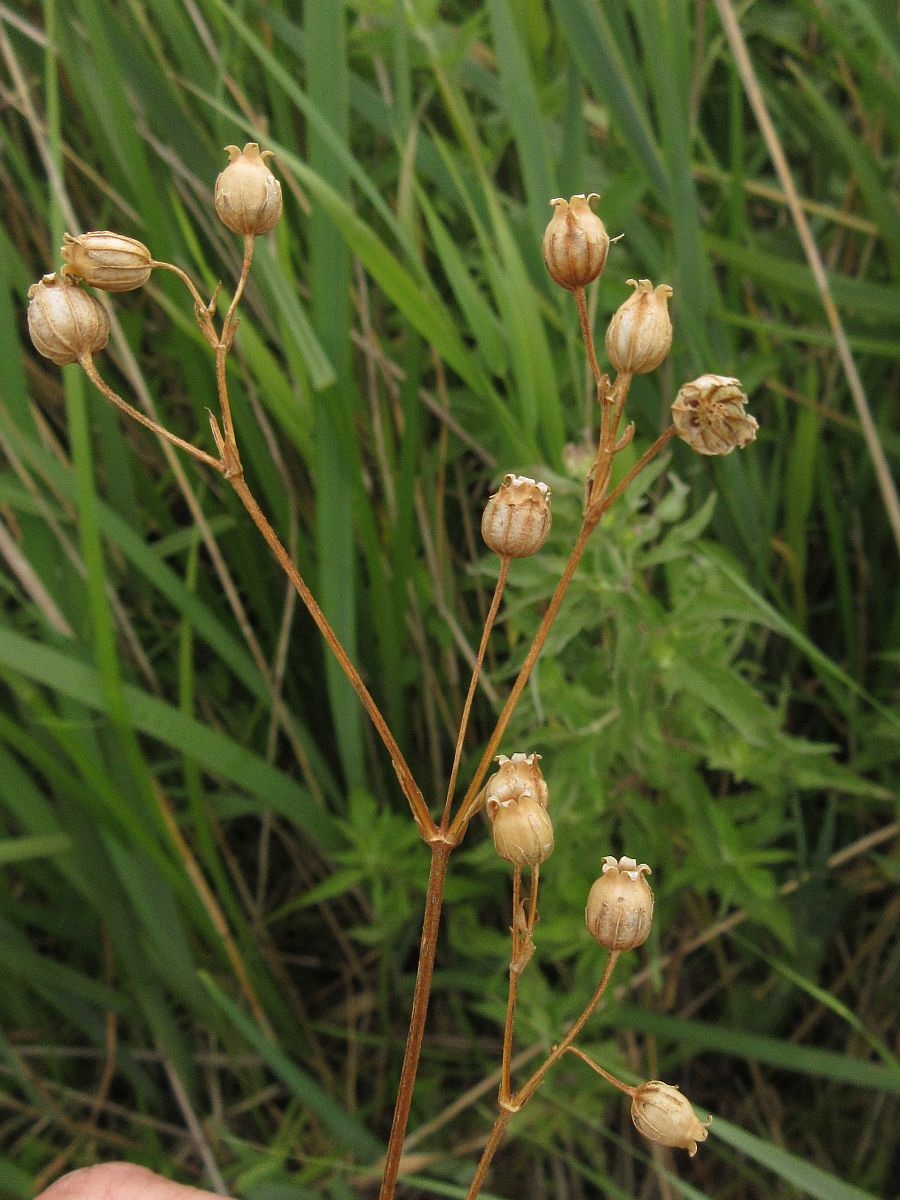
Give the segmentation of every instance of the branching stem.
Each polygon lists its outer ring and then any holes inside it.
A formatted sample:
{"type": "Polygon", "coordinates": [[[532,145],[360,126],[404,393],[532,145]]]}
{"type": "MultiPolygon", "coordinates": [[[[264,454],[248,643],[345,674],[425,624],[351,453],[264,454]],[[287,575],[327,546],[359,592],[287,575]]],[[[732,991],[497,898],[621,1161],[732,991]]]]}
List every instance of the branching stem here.
{"type": "Polygon", "coordinates": [[[599,1065],[589,1056],[574,1045],[567,1046],[567,1052],[577,1057],[608,1082],[616,1088],[632,1097],[637,1089],[623,1082],[599,1065]]]}
{"type": "Polygon", "coordinates": [[[514,867],[512,910],[512,946],[510,963],[507,1008],[503,1039],[499,1101],[502,1108],[509,1104],[511,1097],[511,1082],[510,1078],[515,1015],[519,983],[533,952],[532,934],[537,916],[537,904],[540,867],[536,865],[532,869],[528,909],[523,921],[521,911],[521,867],[514,867]]]}
{"type": "Polygon", "coordinates": [[[460,723],[441,824],[441,829],[446,829],[449,819],[458,771],[472,704],[483,664],[486,650],[509,574],[510,562],[509,557],[501,556],[499,574],[489,610],[486,617],[479,647],[460,723]]]}
{"type": "Polygon", "coordinates": [[[198,447],[176,435],[132,406],[110,387],[99,373],[91,355],[87,352],[79,359],[79,363],[91,383],[115,406],[135,421],[186,452],[207,466],[220,473],[224,473],[224,464],[198,447]]]}
{"type": "Polygon", "coordinates": [[[466,1200],[475,1200],[481,1190],[489,1168],[512,1114],[522,1108],[541,1085],[550,1069],[571,1049],[573,1043],[596,1009],[607,987],[619,956],[619,951],[611,951],[601,978],[590,1001],[562,1040],[520,1089],[505,1104],[501,1098],[501,1107],[467,1193],[466,1200]]]}
{"type": "Polygon", "coordinates": [[[297,592],[327,644],[363,705],[375,729],[387,750],[397,777],[424,840],[432,841],[438,833],[423,797],[401,750],[382,713],[290,556],[253,496],[242,473],[229,476],[229,482],[287,577],[297,592]]]}

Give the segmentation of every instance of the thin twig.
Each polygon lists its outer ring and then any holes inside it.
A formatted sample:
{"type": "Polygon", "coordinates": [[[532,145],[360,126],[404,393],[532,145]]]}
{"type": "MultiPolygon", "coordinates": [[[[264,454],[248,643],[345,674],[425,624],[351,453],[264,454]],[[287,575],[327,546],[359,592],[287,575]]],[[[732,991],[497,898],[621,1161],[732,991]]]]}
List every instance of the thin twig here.
{"type": "Polygon", "coordinates": [[[473,700],[478,683],[487,647],[509,574],[510,561],[508,557],[502,556],[500,560],[500,570],[489,610],[485,619],[483,630],[460,722],[445,804],[440,827],[445,830],[448,822],[455,789],[456,780],[473,700]]]}
{"type": "Polygon", "coordinates": [[[629,1095],[633,1095],[636,1089],[620,1080],[598,1064],[589,1056],[574,1045],[569,1045],[566,1052],[572,1054],[582,1060],[595,1072],[619,1090],[629,1095]]]}
{"type": "Polygon", "coordinates": [[[423,797],[401,750],[382,713],[290,556],[252,494],[242,474],[229,477],[229,482],[284,572],[294,587],[327,644],[363,705],[388,752],[402,790],[424,839],[433,839],[438,833],[423,797]]]}
{"type": "Polygon", "coordinates": [[[501,1107],[507,1106],[511,1097],[511,1066],[515,1015],[519,985],[522,974],[534,951],[532,936],[537,914],[537,903],[540,874],[539,864],[532,868],[527,914],[522,921],[521,876],[521,867],[514,868],[512,911],[512,949],[510,962],[507,1007],[503,1038],[501,1062],[501,1079],[499,1093],[499,1100],[501,1107]]]}
{"type": "Polygon", "coordinates": [[[225,444],[237,454],[235,438],[226,379],[226,360],[232,345],[238,322],[235,314],[244,290],[252,262],[256,237],[249,234],[244,236],[244,249],[240,275],[222,326],[221,336],[216,347],[216,376],[225,444]]]}
{"type": "Polygon", "coordinates": [[[563,1039],[551,1052],[523,1086],[505,1104],[501,1099],[501,1107],[467,1193],[466,1200],[475,1200],[480,1191],[490,1165],[513,1113],[520,1110],[540,1086],[549,1071],[570,1048],[572,1044],[596,1009],[609,983],[613,971],[620,955],[619,951],[611,951],[600,980],[590,1000],[563,1039]]]}
{"type": "Polygon", "coordinates": [[[597,360],[584,287],[576,287],[573,292],[579,319],[582,337],[591,371],[598,391],[601,389],[603,376],[597,360]]]}
{"type": "Polygon", "coordinates": [[[108,385],[98,372],[90,352],[79,357],[79,363],[92,384],[112,403],[127,415],[137,422],[218,472],[224,475],[225,469],[223,462],[213,457],[200,448],[172,433],[164,427],[129,404],[108,385]]]}

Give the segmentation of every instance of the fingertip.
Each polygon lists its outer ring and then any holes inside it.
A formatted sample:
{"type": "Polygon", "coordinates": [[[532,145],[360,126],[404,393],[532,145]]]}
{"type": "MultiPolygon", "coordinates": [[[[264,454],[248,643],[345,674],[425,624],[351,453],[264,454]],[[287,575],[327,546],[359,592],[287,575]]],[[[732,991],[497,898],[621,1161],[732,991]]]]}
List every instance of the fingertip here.
{"type": "Polygon", "coordinates": [[[123,1162],[101,1164],[77,1169],[64,1175],[38,1196],[35,1200],[112,1200],[117,1195],[122,1197],[124,1188],[132,1189],[136,1187],[144,1190],[156,1177],[146,1168],[123,1162]]]}
{"type": "Polygon", "coordinates": [[[211,1194],[191,1187],[166,1180],[144,1167],[124,1162],[101,1164],[75,1170],[60,1178],[38,1196],[35,1200],[204,1200],[212,1200],[211,1194]]]}

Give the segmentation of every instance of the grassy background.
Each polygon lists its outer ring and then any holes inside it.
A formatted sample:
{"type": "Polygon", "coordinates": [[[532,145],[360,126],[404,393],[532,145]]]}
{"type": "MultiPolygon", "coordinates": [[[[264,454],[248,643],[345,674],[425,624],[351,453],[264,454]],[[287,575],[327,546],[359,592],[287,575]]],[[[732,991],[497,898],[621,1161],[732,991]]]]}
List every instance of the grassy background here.
{"type": "MultiPolygon", "coordinates": [[[[472,653],[497,567],[477,537],[481,503],[504,470],[534,473],[554,483],[555,533],[541,557],[516,566],[466,754],[470,768],[577,526],[589,393],[572,304],[545,276],[538,248],[551,196],[594,190],[616,244],[593,302],[599,332],[635,276],[673,284],[676,345],[664,369],[634,386],[635,454],[652,440],[680,383],[709,369],[741,377],[763,430],[755,447],[718,463],[676,448],[603,524],[505,747],[541,751],[552,793],[558,848],[547,869],[536,959],[523,988],[517,1046],[547,1045],[584,1004],[600,966],[580,915],[602,853],[629,853],[653,864],[658,913],[651,943],[620,968],[622,990],[590,1027],[588,1048],[628,1078],[666,1077],[718,1118],[695,1161],[638,1143],[619,1098],[577,1063],[564,1064],[515,1124],[489,1184],[495,1196],[886,1197],[895,1189],[897,913],[891,681],[897,664],[896,548],[824,314],[713,7],[700,3],[492,0],[482,5],[395,0],[308,4],[161,0],[28,1],[1,9],[0,306],[0,862],[0,1195],[21,1198],[73,1166],[121,1156],[249,1200],[358,1195],[386,1138],[411,985],[426,863],[382,752],[228,490],[104,406],[73,367],[60,372],[29,350],[23,322],[27,285],[57,265],[62,229],[116,228],[227,293],[240,252],[211,210],[224,145],[254,139],[277,151],[286,218],[258,250],[230,380],[247,475],[371,684],[428,796],[441,798],[472,653]]],[[[740,23],[817,239],[888,458],[896,466],[897,325],[896,56],[889,6],[876,0],[743,6],[740,23]]],[[[505,991],[507,879],[478,827],[455,863],[415,1113],[416,1194],[461,1196],[492,1112],[505,991]]],[[[205,446],[215,394],[210,361],[177,281],[157,275],[144,293],[118,298],[103,372],[121,391],[205,446]]]]}

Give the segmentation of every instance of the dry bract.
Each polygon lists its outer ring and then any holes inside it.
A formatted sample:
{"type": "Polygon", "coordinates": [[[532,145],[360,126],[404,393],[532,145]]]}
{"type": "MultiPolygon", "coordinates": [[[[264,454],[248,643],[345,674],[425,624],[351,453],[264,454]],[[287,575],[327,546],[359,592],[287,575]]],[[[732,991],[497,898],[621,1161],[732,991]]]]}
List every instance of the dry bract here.
{"type": "Polygon", "coordinates": [[[612,951],[625,951],[636,948],[646,941],[651,928],[654,902],[653,894],[644,876],[651,873],[649,866],[627,857],[604,856],[602,874],[595,882],[590,891],[585,911],[585,918],[588,930],[597,942],[612,951]]]}
{"type": "Polygon", "coordinates": [[[550,795],[538,764],[541,755],[517,753],[510,758],[498,756],[499,769],[485,784],[486,810],[491,822],[495,849],[501,857],[517,866],[535,866],[546,860],[552,852],[554,844],[552,823],[546,810],[550,795]]]}
{"type": "Polygon", "coordinates": [[[266,165],[265,158],[273,156],[271,151],[260,151],[258,143],[246,143],[243,151],[231,144],[225,148],[230,158],[229,164],[216,179],[214,200],[216,212],[226,227],[234,232],[245,235],[259,235],[270,231],[278,222],[282,209],[282,196],[281,185],[266,165]]]}
{"type": "Polygon", "coordinates": [[[572,196],[569,202],[559,197],[550,201],[555,211],[543,235],[542,250],[545,263],[553,280],[569,291],[584,287],[599,276],[605,264],[609,246],[609,238],[602,220],[590,209],[590,202],[600,197],[593,193],[587,197],[583,194],[572,196]]]}
{"type": "Polygon", "coordinates": [[[502,480],[499,491],[489,497],[483,516],[481,528],[484,540],[490,549],[502,557],[519,558],[534,554],[544,545],[550,532],[551,520],[550,488],[544,483],[508,473],[502,480]]]}
{"type": "Polygon", "coordinates": [[[737,379],[710,374],[706,374],[682,386],[672,405],[673,422],[678,436],[695,450],[706,455],[727,455],[737,448],[743,448],[755,439],[758,427],[757,421],[743,410],[748,399],[737,379]]]}
{"type": "Polygon", "coordinates": [[[608,327],[605,340],[607,354],[614,368],[620,373],[639,374],[652,372],[663,362],[672,345],[673,330],[668,311],[668,301],[672,294],[672,288],[664,283],[654,288],[650,281],[629,279],[627,283],[637,290],[616,310],[608,327]]]}
{"type": "Polygon", "coordinates": [[[151,273],[151,256],[147,247],[135,239],[109,231],[93,231],[73,237],[66,232],[61,253],[65,265],[61,274],[79,279],[91,286],[113,293],[122,293],[137,289],[146,283],[151,273]]]}
{"type": "Polygon", "coordinates": [[[654,1079],[635,1089],[632,1098],[631,1114],[634,1125],[642,1135],[650,1140],[666,1146],[685,1149],[692,1158],[697,1152],[697,1144],[706,1140],[711,1117],[701,1123],[688,1100],[676,1087],[654,1079]]]}
{"type": "Polygon", "coordinates": [[[29,302],[27,315],[29,332],[32,342],[40,354],[61,366],[76,362],[83,356],[103,349],[109,337],[109,319],[105,310],[96,298],[83,290],[76,282],[56,274],[49,274],[31,286],[28,293],[29,302]]]}

